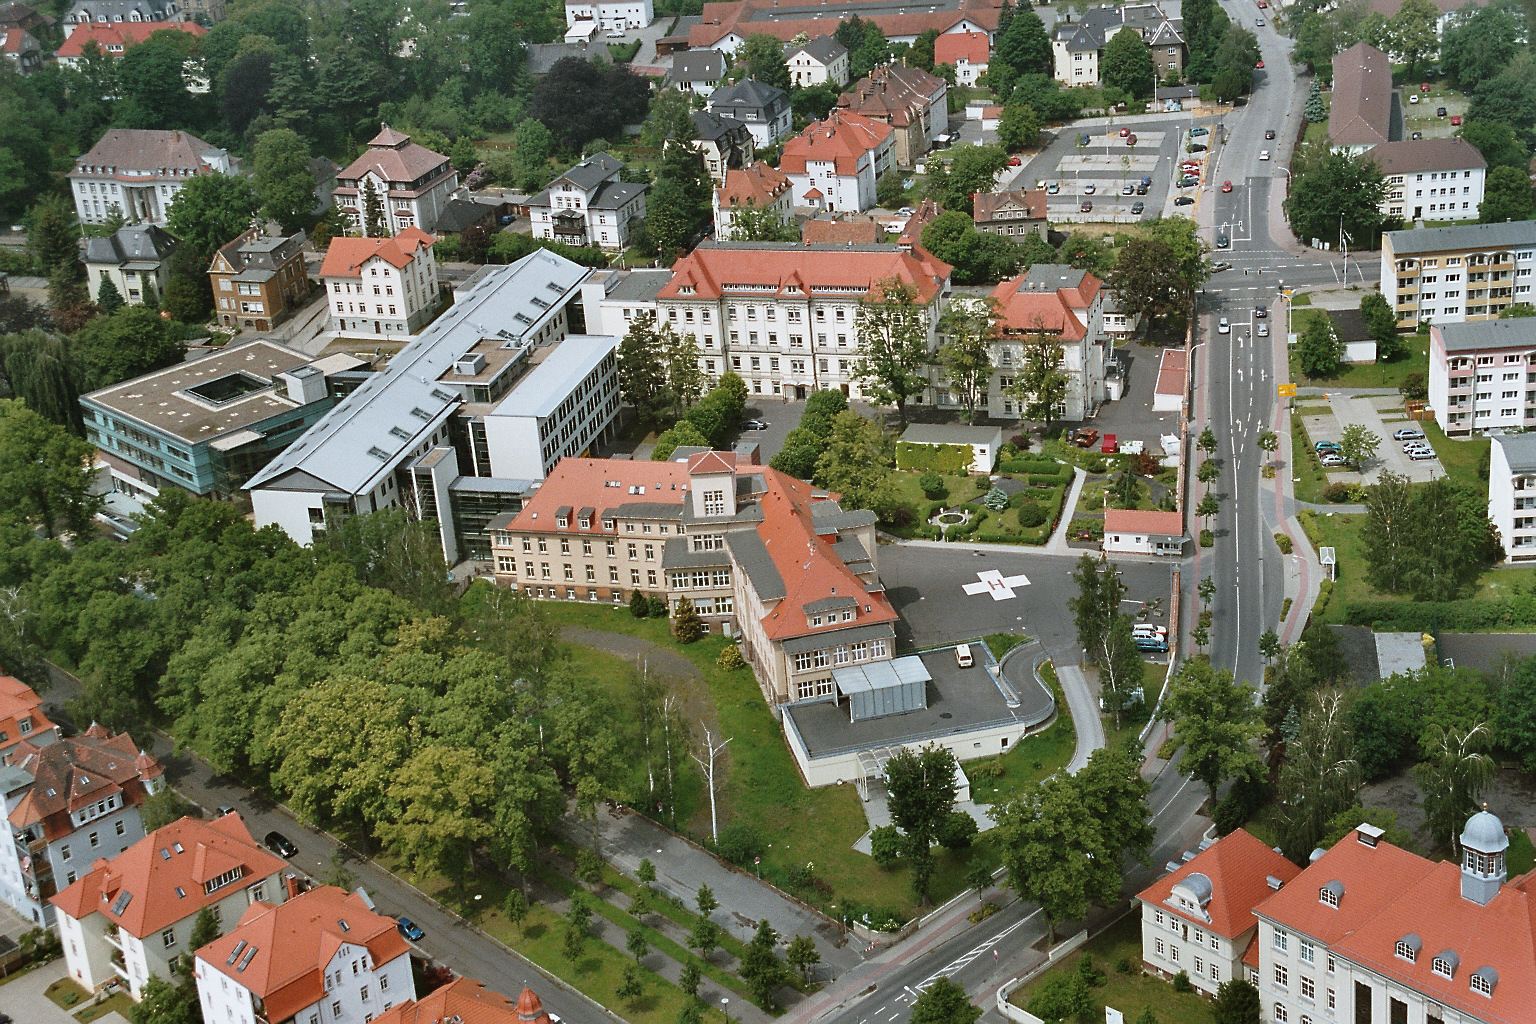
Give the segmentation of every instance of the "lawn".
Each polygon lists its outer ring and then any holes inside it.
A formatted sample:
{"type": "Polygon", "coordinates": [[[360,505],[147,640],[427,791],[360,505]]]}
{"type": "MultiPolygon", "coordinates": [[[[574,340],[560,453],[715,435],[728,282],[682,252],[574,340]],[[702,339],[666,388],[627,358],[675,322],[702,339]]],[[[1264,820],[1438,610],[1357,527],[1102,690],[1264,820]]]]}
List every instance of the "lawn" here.
{"type": "Polygon", "coordinates": [[[1392,599],[1394,595],[1378,592],[1365,581],[1362,532],[1367,520],[1364,514],[1322,513],[1303,512],[1298,516],[1314,547],[1331,546],[1335,548],[1337,560],[1337,580],[1330,586],[1325,580],[1313,613],[1314,621],[1328,623],[1343,623],[1346,603],[1354,601],[1392,599]]]}
{"type": "Polygon", "coordinates": [[[1000,513],[985,509],[981,502],[990,487],[987,477],[950,474],[943,474],[944,489],[938,498],[928,498],[919,485],[921,471],[895,471],[893,479],[898,498],[915,511],[917,519],[911,526],[890,528],[890,532],[906,538],[939,538],[939,531],[925,522],[927,511],[935,501],[942,501],[947,509],[964,505],[975,515],[985,515],[985,520],[968,537],[973,540],[1030,544],[1041,544],[1049,539],[1052,524],[1060,515],[1063,502],[1071,482],[1048,489],[1043,487],[1030,490],[1033,501],[1044,506],[1048,517],[1043,526],[1025,527],[1020,524],[1017,508],[1011,507],[1000,513]]]}
{"type": "MultiPolygon", "coordinates": [[[[691,659],[702,673],[717,712],[721,736],[730,738],[725,776],[720,791],[721,826],[741,820],[760,828],[770,845],[762,857],[762,876],[823,909],[837,904],[886,909],[906,918],[918,910],[910,891],[909,870],[904,866],[873,872],[871,860],[851,847],[868,827],[853,785],[807,789],[776,721],[769,710],[749,669],[724,672],[714,663],[726,640],[713,636],[693,645],[677,645],[670,637],[666,621],[633,618],[626,609],[547,601],[544,605],[553,621],[640,636],[691,659]],[[804,866],[814,863],[814,885],[804,884],[804,866]]],[[[969,850],[936,852],[931,898],[936,905],[965,888],[964,876],[972,859],[994,857],[984,837],[969,850]]],[[[696,841],[708,839],[701,824],[693,834],[696,841]]]]}
{"type": "Polygon", "coordinates": [[[1104,974],[1103,984],[1091,990],[1095,1011],[1090,1019],[1103,1019],[1106,1006],[1120,1010],[1127,1022],[1135,1021],[1145,1008],[1151,1008],[1160,1024],[1211,1024],[1212,1016],[1209,1005],[1199,994],[1174,992],[1171,984],[1141,973],[1141,924],[1139,914],[1129,913],[1104,932],[1084,945],[1080,952],[1069,955],[1058,965],[1012,995],[1010,1002],[1019,1007],[1026,1007],[1031,996],[1051,977],[1075,972],[1083,955],[1090,955],[1104,974]]]}
{"type": "Polygon", "coordinates": [[[130,1010],[136,1005],[126,993],[119,992],[75,1014],[75,1019],[85,1024],[114,1011],[131,1020],[130,1010]]]}
{"type": "MultiPolygon", "coordinates": [[[[1351,388],[1386,388],[1395,390],[1410,373],[1428,373],[1428,334],[1412,334],[1403,337],[1409,351],[1403,358],[1389,362],[1379,362],[1372,364],[1345,365],[1337,375],[1327,378],[1312,379],[1305,376],[1300,367],[1297,346],[1291,347],[1289,355],[1290,380],[1304,386],[1351,388]]],[[[1299,309],[1292,312],[1293,329],[1298,335],[1304,332],[1311,318],[1326,315],[1323,311],[1315,309],[1299,309]]]]}
{"type": "Polygon", "coordinates": [[[1318,461],[1302,419],[1302,410],[1298,410],[1291,418],[1292,446],[1292,465],[1288,468],[1293,478],[1296,500],[1317,503],[1326,502],[1323,493],[1329,482],[1325,472],[1318,461]]]}
{"type": "Polygon", "coordinates": [[[1048,662],[1041,665],[1041,673],[1056,700],[1057,716],[1043,731],[1024,738],[1006,754],[980,762],[969,763],[965,766],[972,779],[972,801],[979,804],[995,804],[1005,802],[1029,786],[1037,783],[1061,770],[1070,761],[1076,746],[1075,729],[1052,665],[1048,662]],[[980,777],[985,769],[977,770],[983,764],[1001,769],[1001,774],[994,777],[980,777]]]}
{"type": "Polygon", "coordinates": [[[81,1001],[87,997],[87,993],[81,986],[71,979],[66,977],[50,984],[45,991],[46,996],[57,1005],[65,1010],[69,1010],[80,1005],[81,1001]]]}
{"type": "Polygon", "coordinates": [[[1478,437],[1449,439],[1432,419],[1424,419],[1415,424],[1424,431],[1426,441],[1433,447],[1448,478],[1455,482],[1469,486],[1485,494],[1487,490],[1486,468],[1491,440],[1487,437],[1478,437]]]}

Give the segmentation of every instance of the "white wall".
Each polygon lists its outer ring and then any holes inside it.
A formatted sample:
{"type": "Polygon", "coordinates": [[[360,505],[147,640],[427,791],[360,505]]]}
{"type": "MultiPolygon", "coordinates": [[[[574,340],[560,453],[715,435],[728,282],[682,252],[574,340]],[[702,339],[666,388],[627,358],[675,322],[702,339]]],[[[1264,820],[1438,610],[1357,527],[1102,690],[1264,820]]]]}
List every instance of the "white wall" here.
{"type": "MultiPolygon", "coordinates": [[[[787,713],[783,719],[784,732],[808,787],[815,788],[853,781],[860,777],[857,750],[811,760],[791,718],[787,713]]],[[[917,752],[933,741],[950,750],[959,761],[995,756],[1010,751],[1028,731],[1020,724],[1010,724],[946,737],[939,741],[931,739],[905,744],[907,748],[917,752]]]]}
{"type": "Polygon", "coordinates": [[[298,543],[307,546],[313,542],[316,523],[311,517],[311,510],[319,510],[323,524],[324,498],[319,492],[277,490],[258,487],[250,492],[254,520],[260,526],[275,524],[298,543]]]}

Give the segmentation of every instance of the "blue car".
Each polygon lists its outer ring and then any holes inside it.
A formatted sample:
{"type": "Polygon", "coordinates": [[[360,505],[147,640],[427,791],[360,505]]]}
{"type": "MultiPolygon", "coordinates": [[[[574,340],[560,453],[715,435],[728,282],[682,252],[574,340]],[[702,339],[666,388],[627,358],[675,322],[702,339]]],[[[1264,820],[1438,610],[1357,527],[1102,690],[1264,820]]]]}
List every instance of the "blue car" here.
{"type": "Polygon", "coordinates": [[[424,938],[424,931],[407,917],[402,916],[397,918],[397,929],[403,937],[412,942],[419,941],[424,938]]]}
{"type": "Polygon", "coordinates": [[[1165,640],[1147,636],[1136,636],[1135,641],[1136,647],[1142,652],[1165,653],[1169,650],[1169,646],[1165,640]]]}

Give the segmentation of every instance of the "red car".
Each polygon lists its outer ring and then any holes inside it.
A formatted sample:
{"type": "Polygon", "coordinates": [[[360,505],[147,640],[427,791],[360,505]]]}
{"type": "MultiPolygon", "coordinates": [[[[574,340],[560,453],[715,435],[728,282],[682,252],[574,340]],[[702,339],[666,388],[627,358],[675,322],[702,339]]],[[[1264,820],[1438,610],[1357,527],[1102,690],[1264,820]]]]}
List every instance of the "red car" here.
{"type": "Polygon", "coordinates": [[[1265,65],[1263,60],[1259,60],[1254,67],[1257,69],[1264,69],[1265,65]]]}
{"type": "Polygon", "coordinates": [[[1450,120],[1450,124],[1453,126],[1458,126],[1462,124],[1462,119],[1460,115],[1453,115],[1450,120]]]}
{"type": "Polygon", "coordinates": [[[1128,136],[1130,133],[1130,129],[1126,127],[1122,127],[1119,131],[1119,136],[1123,138],[1128,136]]]}
{"type": "Polygon", "coordinates": [[[1222,182],[1221,191],[1225,193],[1229,193],[1233,191],[1233,186],[1230,180],[1222,182]]]}
{"type": "Polygon", "coordinates": [[[1265,0],[1259,0],[1257,5],[1260,9],[1264,9],[1268,6],[1265,0]]]}
{"type": "Polygon", "coordinates": [[[1013,166],[1016,167],[1022,165],[1022,158],[1016,155],[1009,159],[1009,166],[1013,166]]]}
{"type": "Polygon", "coordinates": [[[1425,83],[1421,83],[1420,90],[1423,93],[1428,93],[1430,90],[1430,86],[1426,81],[1425,83]]]}

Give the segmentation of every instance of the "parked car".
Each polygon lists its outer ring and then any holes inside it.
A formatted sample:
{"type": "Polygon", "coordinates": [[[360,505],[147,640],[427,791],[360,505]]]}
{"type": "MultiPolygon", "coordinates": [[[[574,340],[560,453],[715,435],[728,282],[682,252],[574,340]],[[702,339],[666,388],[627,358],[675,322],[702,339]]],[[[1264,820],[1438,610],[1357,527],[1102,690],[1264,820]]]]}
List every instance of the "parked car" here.
{"type": "Polygon", "coordinates": [[[1131,213],[1138,216],[1143,214],[1145,209],[1145,204],[1141,201],[1135,201],[1131,207],[1131,213]]]}
{"type": "Polygon", "coordinates": [[[1403,454],[1412,454],[1415,452],[1425,452],[1423,451],[1433,452],[1432,447],[1424,442],[1409,442],[1402,445],[1403,454]]]}
{"type": "Polygon", "coordinates": [[[1426,436],[1421,429],[1414,427],[1397,429],[1392,435],[1395,440],[1401,441],[1422,439],[1426,436]]]}
{"type": "Polygon", "coordinates": [[[1260,17],[1255,20],[1256,27],[1265,27],[1265,18],[1260,17]]]}
{"type": "Polygon", "coordinates": [[[1127,184],[1122,186],[1121,193],[1122,196],[1132,196],[1135,192],[1135,185],[1127,184]]]}
{"type": "Polygon", "coordinates": [[[219,818],[232,813],[236,813],[236,809],[233,805],[227,804],[221,804],[216,809],[215,814],[215,818],[219,818]]]}
{"type": "Polygon", "coordinates": [[[1160,638],[1166,637],[1167,633],[1167,626],[1148,623],[1133,623],[1133,636],[1138,635],[1148,635],[1160,638]]]}
{"type": "Polygon", "coordinates": [[[1412,140],[1417,141],[1423,138],[1422,132],[1417,131],[1412,134],[1412,140]]]}
{"type": "Polygon", "coordinates": [[[1010,158],[1008,162],[1009,166],[1017,167],[1022,165],[1022,157],[1015,155],[1010,158]]]}
{"type": "Polygon", "coordinates": [[[1174,206],[1182,206],[1193,205],[1195,201],[1193,197],[1185,195],[1177,197],[1174,201],[1174,206]]]}
{"type": "Polygon", "coordinates": [[[1415,93],[1410,95],[1409,100],[1410,104],[1419,104],[1421,101],[1421,97],[1419,94],[1415,93]]]}
{"type": "Polygon", "coordinates": [[[1166,641],[1153,637],[1132,635],[1136,645],[1141,652],[1158,653],[1166,653],[1170,647],[1166,641]]]}
{"type": "Polygon", "coordinates": [[[1119,129],[1119,136],[1123,138],[1130,135],[1130,129],[1127,127],[1123,127],[1119,129]]]}
{"type": "Polygon", "coordinates": [[[750,419],[742,422],[742,429],[749,431],[758,431],[768,429],[769,425],[766,421],[755,419],[750,419]]]}
{"type": "Polygon", "coordinates": [[[1411,461],[1421,461],[1434,460],[1436,456],[1435,452],[1431,449],[1419,450],[1409,453],[1409,457],[1411,461]]]}
{"type": "Polygon", "coordinates": [[[1314,445],[1315,450],[1321,452],[1327,450],[1337,451],[1341,450],[1341,445],[1337,442],[1330,440],[1319,440],[1314,445]]]}
{"type": "Polygon", "coordinates": [[[1266,0],[1258,0],[1257,6],[1261,9],[1266,9],[1268,5],[1267,4],[1266,0]]]}
{"type": "Polygon", "coordinates": [[[1047,184],[1046,189],[1047,193],[1051,195],[1055,195],[1059,193],[1060,189],[1059,183],[1053,181],[1047,184]]]}
{"type": "Polygon", "coordinates": [[[424,938],[424,931],[409,918],[401,916],[396,919],[398,932],[409,941],[416,942],[424,938]]]}
{"type": "Polygon", "coordinates": [[[298,849],[288,838],[281,833],[275,830],[266,834],[263,840],[264,845],[272,852],[284,858],[291,858],[298,855],[298,849]]]}
{"type": "Polygon", "coordinates": [[[1099,434],[1097,429],[1089,428],[1075,428],[1067,434],[1068,443],[1086,450],[1091,449],[1098,440],[1099,434]]]}
{"type": "Polygon", "coordinates": [[[1230,323],[1227,317],[1219,318],[1217,329],[1219,334],[1225,335],[1230,333],[1230,323]]]}
{"type": "Polygon", "coordinates": [[[1450,124],[1453,126],[1458,126],[1462,124],[1462,117],[1459,115],[1453,115],[1450,119],[1450,124]]]}
{"type": "Polygon", "coordinates": [[[1179,188],[1188,188],[1198,185],[1199,181],[1198,177],[1188,176],[1180,178],[1177,184],[1179,188]]]}
{"type": "Polygon", "coordinates": [[[1093,211],[1093,203],[1089,200],[1083,200],[1080,204],[1079,210],[1083,213],[1087,213],[1093,211]]]}
{"type": "Polygon", "coordinates": [[[1344,459],[1336,453],[1330,452],[1321,455],[1319,459],[1322,466],[1328,468],[1340,468],[1347,465],[1344,459]]]}
{"type": "Polygon", "coordinates": [[[1262,337],[1268,337],[1270,333],[1268,324],[1262,322],[1257,325],[1256,330],[1257,336],[1262,337]]]}
{"type": "Polygon", "coordinates": [[[1092,195],[1096,194],[1096,185],[1090,182],[1083,186],[1082,191],[1083,195],[1092,195]]]}
{"type": "Polygon", "coordinates": [[[1189,151],[1193,153],[1198,153],[1207,151],[1208,147],[1201,143],[1192,143],[1189,147],[1189,151]]]}
{"type": "Polygon", "coordinates": [[[1210,272],[1213,274],[1231,269],[1232,265],[1228,262],[1217,262],[1210,265],[1210,272]]]}
{"type": "Polygon", "coordinates": [[[1194,126],[1189,131],[1189,135],[1192,137],[1197,137],[1206,135],[1209,133],[1209,129],[1204,126],[1194,126]]]}
{"type": "Polygon", "coordinates": [[[1262,161],[1267,161],[1271,159],[1270,150],[1266,149],[1261,151],[1259,159],[1262,161]]]}
{"type": "Polygon", "coordinates": [[[1086,146],[1090,143],[1090,136],[1086,133],[1080,133],[1076,144],[1081,147],[1086,146]]]}
{"type": "Polygon", "coordinates": [[[1443,117],[1447,116],[1447,108],[1442,106],[1437,108],[1436,113],[1436,117],[1443,117]]]}
{"type": "Polygon", "coordinates": [[[1139,183],[1142,186],[1150,187],[1153,182],[1152,176],[1143,176],[1139,183]]]}
{"type": "Polygon", "coordinates": [[[1233,190],[1233,186],[1231,180],[1224,180],[1221,187],[1221,191],[1224,193],[1231,193],[1233,190]]]}
{"type": "Polygon", "coordinates": [[[1269,314],[1269,311],[1267,307],[1262,305],[1256,305],[1254,308],[1254,317],[1260,319],[1267,318],[1269,314]]]}
{"type": "Polygon", "coordinates": [[[1255,65],[1255,69],[1264,69],[1265,65],[1264,61],[1262,59],[1257,61],[1255,65]]]}
{"type": "Polygon", "coordinates": [[[1264,134],[1264,138],[1267,140],[1274,140],[1276,137],[1276,132],[1272,129],[1267,129],[1264,134]]]}
{"type": "Polygon", "coordinates": [[[1135,186],[1135,195],[1142,196],[1149,195],[1149,186],[1144,184],[1135,186]]]}

